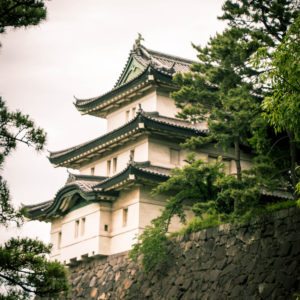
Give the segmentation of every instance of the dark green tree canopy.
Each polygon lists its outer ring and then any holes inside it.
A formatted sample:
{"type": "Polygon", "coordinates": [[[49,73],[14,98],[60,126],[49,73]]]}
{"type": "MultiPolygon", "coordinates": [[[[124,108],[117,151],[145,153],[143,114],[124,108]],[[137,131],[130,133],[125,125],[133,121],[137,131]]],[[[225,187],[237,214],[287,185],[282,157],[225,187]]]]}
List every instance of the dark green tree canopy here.
{"type": "Polygon", "coordinates": [[[26,238],[13,238],[0,247],[0,283],[6,287],[5,296],[0,294],[0,299],[30,299],[33,294],[43,297],[51,297],[52,299],[62,294],[62,291],[68,291],[68,285],[66,279],[66,271],[62,265],[56,262],[49,262],[47,257],[50,253],[52,247],[46,245],[39,241],[26,238]]]}
{"type": "Polygon", "coordinates": [[[46,18],[46,8],[44,0],[0,0],[0,33],[5,32],[5,27],[15,27],[13,28],[22,27],[26,27],[32,25],[36,25],[46,18]]]}
{"type": "MultiPolygon", "coordinates": [[[[33,121],[28,115],[23,115],[20,111],[10,112],[0,96],[0,167],[3,164],[5,157],[11,153],[16,147],[18,142],[23,143],[34,148],[38,151],[43,149],[46,139],[46,135],[43,129],[36,127],[33,121]]],[[[0,208],[0,224],[7,226],[10,221],[14,221],[19,224],[21,220],[21,214],[12,207],[8,188],[5,180],[0,175],[0,193],[1,197],[0,208]]]]}
{"type": "MultiPolygon", "coordinates": [[[[27,238],[12,238],[0,246],[0,299],[15,300],[19,300],[32,299],[33,295],[38,295],[42,297],[54,299],[59,296],[66,297],[63,294],[67,292],[68,288],[67,276],[65,268],[60,264],[56,262],[51,262],[47,259],[51,250],[51,245],[45,245],[40,241],[27,238]]],[[[46,140],[46,134],[43,129],[37,127],[32,119],[27,115],[19,111],[13,112],[9,111],[3,99],[0,96],[0,170],[3,166],[3,163],[6,157],[16,148],[18,143],[23,143],[39,151],[43,150],[46,140]]],[[[5,29],[10,26],[15,28],[23,26],[36,25],[46,17],[46,8],[43,0],[2,0],[0,3],[0,33],[5,32],[5,29]]],[[[15,209],[11,202],[9,190],[6,182],[0,174],[0,226],[8,226],[11,222],[15,222],[19,226],[23,223],[22,212],[15,209]]]]}
{"type": "Polygon", "coordinates": [[[226,0],[222,7],[223,11],[223,14],[220,19],[229,21],[229,27],[236,27],[246,32],[259,39],[263,39],[271,46],[281,41],[285,35],[291,23],[293,23],[298,14],[299,14],[300,4],[299,0],[226,0]]]}

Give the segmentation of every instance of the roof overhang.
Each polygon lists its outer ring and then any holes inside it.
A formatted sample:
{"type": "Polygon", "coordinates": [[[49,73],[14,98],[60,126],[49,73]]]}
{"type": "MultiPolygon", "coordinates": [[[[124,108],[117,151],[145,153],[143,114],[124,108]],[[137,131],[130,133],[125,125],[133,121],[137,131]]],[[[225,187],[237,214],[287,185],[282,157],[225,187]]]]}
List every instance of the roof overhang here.
{"type": "Polygon", "coordinates": [[[152,91],[157,87],[162,87],[170,91],[176,90],[176,87],[172,81],[172,76],[166,72],[161,71],[154,68],[149,65],[144,71],[137,76],[131,80],[127,82],[122,85],[116,87],[107,93],[101,96],[86,100],[82,100],[76,99],[75,105],[78,110],[83,114],[88,114],[101,117],[106,117],[108,113],[113,111],[152,91]]]}
{"type": "Polygon", "coordinates": [[[27,217],[32,220],[49,221],[60,217],[77,208],[93,203],[110,202],[115,200],[119,195],[119,191],[146,181],[154,184],[165,180],[169,178],[168,170],[157,167],[152,167],[149,162],[140,163],[130,162],[126,168],[121,172],[111,177],[105,179],[98,183],[90,176],[89,184],[94,183],[87,187],[80,181],[75,181],[67,184],[58,191],[54,199],[54,200],[34,205],[25,206],[26,214],[27,217]]]}
{"type": "Polygon", "coordinates": [[[97,159],[103,156],[103,154],[120,146],[137,139],[142,136],[148,135],[153,133],[170,137],[177,138],[180,142],[191,136],[204,135],[206,132],[190,127],[179,124],[173,124],[172,122],[160,121],[158,118],[152,117],[141,111],[140,111],[134,119],[122,126],[98,138],[83,144],[62,151],[50,153],[49,159],[51,163],[60,166],[74,168],[78,168],[90,161],[97,159]]]}

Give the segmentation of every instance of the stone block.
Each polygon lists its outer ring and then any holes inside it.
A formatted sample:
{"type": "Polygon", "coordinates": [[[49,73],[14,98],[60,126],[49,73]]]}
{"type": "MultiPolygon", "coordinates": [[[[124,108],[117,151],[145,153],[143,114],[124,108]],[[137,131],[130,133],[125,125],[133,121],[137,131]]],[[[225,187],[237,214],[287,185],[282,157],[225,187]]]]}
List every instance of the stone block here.
{"type": "Polygon", "coordinates": [[[94,275],[90,281],[89,286],[90,287],[94,287],[97,281],[97,277],[95,276],[94,275]]]}
{"type": "Polygon", "coordinates": [[[93,299],[97,297],[98,290],[96,289],[98,288],[93,287],[90,292],[90,298],[93,299]]]}
{"type": "Polygon", "coordinates": [[[226,257],[226,254],[225,247],[219,246],[215,248],[214,256],[217,261],[222,260],[226,257]]]}
{"type": "Polygon", "coordinates": [[[263,299],[267,299],[272,293],[275,287],[275,284],[260,283],[258,287],[259,293],[262,298],[263,299]]]}
{"type": "Polygon", "coordinates": [[[244,287],[239,285],[235,285],[231,291],[230,298],[233,299],[243,299],[243,295],[244,287]]]}
{"type": "Polygon", "coordinates": [[[288,243],[280,244],[278,252],[278,255],[281,256],[285,257],[285,256],[289,255],[291,250],[292,246],[291,244],[287,242],[288,243]]]}
{"type": "Polygon", "coordinates": [[[214,238],[218,233],[218,228],[213,227],[211,228],[206,229],[206,233],[207,239],[214,238]]]}
{"type": "Polygon", "coordinates": [[[222,260],[218,260],[215,265],[215,268],[221,270],[223,270],[226,265],[228,264],[228,259],[227,261],[226,255],[222,260]]]}

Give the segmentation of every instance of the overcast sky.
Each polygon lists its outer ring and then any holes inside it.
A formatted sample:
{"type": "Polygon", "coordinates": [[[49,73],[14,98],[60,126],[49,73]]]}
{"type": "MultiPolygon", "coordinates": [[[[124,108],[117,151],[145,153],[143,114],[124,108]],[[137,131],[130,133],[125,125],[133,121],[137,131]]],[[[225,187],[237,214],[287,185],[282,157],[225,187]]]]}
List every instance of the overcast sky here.
{"type": "MultiPolygon", "coordinates": [[[[25,29],[9,30],[0,36],[1,45],[0,52],[0,94],[12,110],[18,109],[32,117],[38,125],[46,130],[48,137],[46,149],[53,151],[63,149],[75,145],[103,134],[106,129],[105,120],[90,116],[81,116],[74,106],[74,97],[87,98],[99,95],[112,88],[123,68],[138,32],[142,34],[145,40],[143,44],[148,48],[196,60],[196,53],[190,43],[205,45],[209,38],[224,28],[224,23],[216,19],[221,13],[222,0],[126,0],[84,0],[53,0],[47,1],[48,13],[47,20],[39,25],[25,29]]],[[[54,168],[47,159],[48,152],[37,153],[23,145],[19,146],[6,161],[2,173],[8,182],[14,205],[39,203],[53,198],[57,190],[63,186],[67,178],[67,171],[63,168],[54,168]]],[[[49,242],[50,224],[35,222],[28,222],[21,231],[13,228],[8,231],[1,230],[0,242],[10,236],[20,234],[38,238],[49,242]]]]}

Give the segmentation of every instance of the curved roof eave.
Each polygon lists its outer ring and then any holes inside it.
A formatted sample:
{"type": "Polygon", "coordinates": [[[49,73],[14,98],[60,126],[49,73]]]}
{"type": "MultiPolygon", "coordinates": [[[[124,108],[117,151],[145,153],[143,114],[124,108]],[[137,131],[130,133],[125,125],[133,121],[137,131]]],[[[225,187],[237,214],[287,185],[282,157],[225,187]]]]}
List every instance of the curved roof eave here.
{"type": "Polygon", "coordinates": [[[102,191],[106,192],[112,190],[117,186],[129,180],[134,181],[140,178],[147,178],[154,181],[159,181],[168,179],[170,175],[157,171],[151,170],[150,162],[135,162],[133,161],[128,163],[127,167],[122,171],[118,173],[113,176],[108,178],[102,182],[93,187],[95,191],[102,191]],[[137,177],[130,177],[130,175],[134,175],[137,177]],[[142,166],[145,164],[146,168],[142,166]]]}
{"type": "Polygon", "coordinates": [[[106,142],[111,141],[120,134],[125,131],[130,131],[137,127],[138,119],[140,114],[136,114],[138,115],[133,119],[125,124],[110,132],[100,136],[95,139],[78,145],[73,147],[68,148],[63,150],[54,152],[50,152],[50,156],[48,158],[52,164],[58,164],[58,165],[68,158],[68,156],[72,153],[73,157],[80,153],[87,151],[100,145],[106,142]]]}
{"type": "Polygon", "coordinates": [[[80,112],[85,113],[91,113],[96,110],[100,109],[118,100],[122,99],[122,97],[127,96],[124,94],[131,92],[127,90],[133,89],[137,90],[143,86],[140,85],[152,84],[156,79],[160,81],[164,81],[172,84],[172,74],[169,73],[163,70],[156,69],[150,62],[143,72],[138,75],[129,81],[121,85],[114,88],[101,96],[83,100],[76,99],[75,106],[80,112]]]}
{"type": "Polygon", "coordinates": [[[69,148],[61,151],[54,152],[50,152],[50,156],[49,159],[52,164],[56,164],[58,166],[62,166],[67,163],[70,163],[83,156],[88,155],[98,150],[108,146],[112,144],[117,140],[124,138],[129,134],[132,135],[133,131],[139,132],[147,129],[157,129],[162,128],[165,130],[172,130],[173,127],[178,134],[182,134],[185,138],[194,135],[201,134],[205,134],[207,131],[198,129],[196,127],[188,126],[189,123],[178,120],[176,125],[175,120],[177,119],[170,119],[171,121],[162,120],[158,117],[148,115],[142,111],[139,111],[134,119],[123,125],[113,131],[87,142],[74,147],[69,148]],[[147,128],[140,127],[138,123],[144,123],[147,128]]]}
{"type": "Polygon", "coordinates": [[[159,181],[166,180],[170,176],[164,172],[158,172],[159,166],[152,170],[149,162],[140,163],[130,162],[124,170],[111,177],[107,178],[101,182],[95,183],[93,180],[93,185],[88,189],[83,189],[79,182],[73,182],[66,185],[59,190],[53,200],[34,205],[23,206],[27,209],[27,216],[33,220],[42,220],[47,221],[58,215],[61,215],[69,211],[74,203],[71,198],[78,193],[82,198],[88,202],[91,202],[99,200],[114,200],[118,195],[117,187],[129,181],[133,181],[142,178],[146,178],[153,181],[159,181]],[[131,175],[137,176],[132,179],[131,175]],[[43,207],[45,203],[47,206],[43,207]]]}
{"type": "Polygon", "coordinates": [[[102,198],[106,200],[110,200],[116,197],[115,193],[108,193],[104,194],[104,193],[95,192],[91,186],[89,189],[85,189],[78,183],[75,182],[68,184],[63,187],[56,193],[55,197],[47,207],[43,208],[39,205],[24,206],[27,211],[27,215],[30,219],[47,220],[51,219],[51,217],[55,216],[58,212],[63,213],[69,210],[73,204],[71,200],[73,196],[77,194],[81,196],[85,200],[88,202],[95,201],[102,198]],[[64,201],[69,203],[63,203],[64,201]]]}

